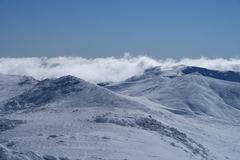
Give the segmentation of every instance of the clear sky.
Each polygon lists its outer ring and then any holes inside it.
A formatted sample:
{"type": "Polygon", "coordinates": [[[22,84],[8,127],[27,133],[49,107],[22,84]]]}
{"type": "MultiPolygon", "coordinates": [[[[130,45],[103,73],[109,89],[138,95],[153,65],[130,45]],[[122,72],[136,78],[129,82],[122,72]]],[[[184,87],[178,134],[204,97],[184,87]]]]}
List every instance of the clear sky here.
{"type": "Polygon", "coordinates": [[[112,56],[121,57],[125,52],[129,52],[134,55],[146,55],[158,58],[176,58],[187,57],[196,58],[201,56],[212,57],[240,57],[240,0],[0,0],[0,57],[50,56],[80,56],[90,58],[112,56]]]}

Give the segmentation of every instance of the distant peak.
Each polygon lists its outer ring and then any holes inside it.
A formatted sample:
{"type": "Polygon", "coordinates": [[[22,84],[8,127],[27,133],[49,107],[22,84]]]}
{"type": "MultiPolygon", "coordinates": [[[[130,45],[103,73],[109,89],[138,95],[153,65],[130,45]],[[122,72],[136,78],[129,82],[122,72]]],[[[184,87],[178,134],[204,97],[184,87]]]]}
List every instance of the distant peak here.
{"type": "Polygon", "coordinates": [[[190,66],[181,65],[173,67],[172,67],[168,69],[164,68],[163,68],[160,66],[152,67],[145,70],[143,74],[138,76],[134,76],[126,80],[126,81],[130,82],[131,81],[137,81],[146,79],[150,78],[159,77],[164,77],[173,78],[185,75],[192,74],[197,74],[202,76],[209,77],[217,79],[235,82],[240,82],[240,74],[239,72],[231,71],[221,71],[204,68],[194,66],[190,66]]]}
{"type": "Polygon", "coordinates": [[[80,79],[76,77],[71,75],[65,75],[67,76],[63,76],[57,79],[61,79],[72,80],[78,80],[80,79]]]}
{"type": "Polygon", "coordinates": [[[144,71],[144,74],[148,74],[159,75],[162,73],[162,70],[160,66],[156,66],[156,67],[149,68],[144,71]]]}
{"type": "Polygon", "coordinates": [[[63,76],[59,78],[53,79],[45,79],[41,81],[36,85],[40,86],[44,86],[48,85],[47,86],[51,84],[51,85],[62,86],[62,85],[67,86],[71,86],[77,84],[81,82],[85,82],[85,81],[81,79],[70,75],[65,75],[67,76],[63,76]]]}
{"type": "Polygon", "coordinates": [[[217,79],[229,81],[236,82],[240,82],[240,74],[239,72],[231,71],[222,71],[214,70],[198,67],[193,66],[189,66],[185,68],[182,71],[183,74],[188,74],[197,73],[203,76],[209,77],[217,79]]]}
{"type": "Polygon", "coordinates": [[[30,76],[24,76],[19,80],[21,81],[17,84],[21,86],[22,85],[37,84],[35,83],[39,82],[32,77],[30,76]]]}
{"type": "Polygon", "coordinates": [[[55,81],[60,81],[58,82],[63,81],[73,81],[78,82],[83,81],[83,80],[74,76],[70,75],[65,75],[67,76],[63,76],[54,80],[55,81]]]}

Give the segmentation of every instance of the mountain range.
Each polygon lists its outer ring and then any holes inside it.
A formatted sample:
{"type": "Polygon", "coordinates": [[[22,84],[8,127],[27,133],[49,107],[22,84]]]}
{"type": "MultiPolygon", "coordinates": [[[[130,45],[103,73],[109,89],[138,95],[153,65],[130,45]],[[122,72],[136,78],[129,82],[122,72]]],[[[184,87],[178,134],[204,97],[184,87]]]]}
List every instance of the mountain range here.
{"type": "Polygon", "coordinates": [[[240,73],[232,71],[220,71],[191,66],[178,66],[168,70],[158,67],[148,68],[141,75],[137,75],[120,82],[114,82],[94,84],[73,76],[69,75],[58,78],[39,80],[26,76],[0,75],[0,160],[7,160],[133,160],[208,160],[238,160],[240,155],[240,73]]]}

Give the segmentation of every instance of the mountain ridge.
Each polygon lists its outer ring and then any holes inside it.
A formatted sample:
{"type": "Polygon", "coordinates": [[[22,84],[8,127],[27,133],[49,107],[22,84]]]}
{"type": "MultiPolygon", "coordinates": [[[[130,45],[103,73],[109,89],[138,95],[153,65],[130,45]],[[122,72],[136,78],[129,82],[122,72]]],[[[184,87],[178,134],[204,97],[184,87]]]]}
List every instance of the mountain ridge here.
{"type": "Polygon", "coordinates": [[[220,78],[214,74],[215,78],[211,76],[212,71],[204,72],[198,69],[182,72],[187,67],[181,66],[170,70],[163,70],[158,67],[148,69],[141,75],[135,76],[124,81],[116,83],[106,83],[99,85],[94,84],[70,75],[58,78],[54,78],[37,81],[29,77],[15,77],[3,75],[0,85],[6,91],[2,91],[3,97],[0,101],[0,108],[1,112],[0,119],[0,159],[7,160],[75,160],[82,159],[93,160],[106,159],[156,160],[160,159],[169,160],[188,160],[192,159],[201,160],[238,160],[240,151],[239,147],[240,115],[240,83],[227,80],[220,78]]]}

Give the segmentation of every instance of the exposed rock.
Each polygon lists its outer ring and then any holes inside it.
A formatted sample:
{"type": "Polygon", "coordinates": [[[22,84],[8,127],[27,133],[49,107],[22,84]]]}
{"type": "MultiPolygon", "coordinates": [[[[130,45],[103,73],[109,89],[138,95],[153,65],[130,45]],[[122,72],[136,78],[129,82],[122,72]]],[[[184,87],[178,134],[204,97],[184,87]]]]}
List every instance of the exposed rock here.
{"type": "Polygon", "coordinates": [[[19,152],[10,150],[5,147],[4,146],[0,144],[0,160],[43,160],[40,156],[33,152],[19,152]]]}
{"type": "Polygon", "coordinates": [[[43,155],[44,160],[57,160],[57,158],[51,155],[43,155]]]}
{"type": "Polygon", "coordinates": [[[106,140],[110,139],[110,137],[104,136],[103,135],[102,139],[106,139],[106,140]]]}
{"type": "Polygon", "coordinates": [[[12,129],[21,124],[25,122],[21,120],[16,120],[4,119],[0,119],[0,132],[7,130],[12,129]]]}
{"type": "Polygon", "coordinates": [[[65,157],[59,157],[59,160],[71,160],[69,158],[65,157]]]}
{"type": "Polygon", "coordinates": [[[56,135],[50,135],[49,134],[48,139],[52,138],[56,138],[58,136],[56,135]]]}

